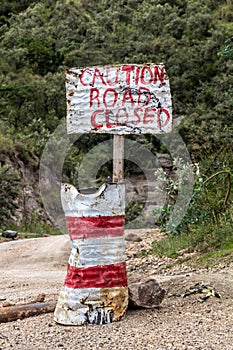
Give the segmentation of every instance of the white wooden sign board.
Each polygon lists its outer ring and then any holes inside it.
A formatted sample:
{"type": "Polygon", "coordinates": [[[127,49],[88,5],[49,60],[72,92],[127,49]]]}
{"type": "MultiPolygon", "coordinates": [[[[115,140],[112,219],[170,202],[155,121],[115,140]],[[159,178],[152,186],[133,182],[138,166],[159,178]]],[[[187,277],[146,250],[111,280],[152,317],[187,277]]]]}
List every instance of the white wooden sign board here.
{"type": "Polygon", "coordinates": [[[67,69],[66,76],[67,120],[67,130],[69,134],[76,133],[106,133],[122,135],[127,134],[154,134],[171,132],[172,126],[172,105],[169,81],[164,65],[162,64],[149,64],[141,65],[131,64],[67,69]]]}

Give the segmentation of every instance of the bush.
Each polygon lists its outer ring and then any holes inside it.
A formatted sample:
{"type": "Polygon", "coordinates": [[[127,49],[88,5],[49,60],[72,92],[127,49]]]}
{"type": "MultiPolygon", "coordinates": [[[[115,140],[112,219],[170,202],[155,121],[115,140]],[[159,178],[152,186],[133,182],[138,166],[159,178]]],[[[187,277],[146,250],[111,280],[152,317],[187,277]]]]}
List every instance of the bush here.
{"type": "MultiPolygon", "coordinates": [[[[174,258],[180,256],[184,253],[198,252],[207,257],[220,257],[232,253],[233,247],[233,238],[232,234],[233,224],[233,208],[232,181],[233,175],[231,170],[233,157],[231,153],[225,153],[211,161],[203,162],[202,167],[205,173],[199,175],[194,185],[193,195],[188,209],[186,214],[178,226],[173,229],[164,239],[159,242],[153,242],[152,246],[152,250],[155,255],[162,256],[168,256],[174,258]]],[[[162,212],[161,227],[165,232],[167,227],[166,224],[174,206],[166,204],[162,212]]],[[[205,260],[204,256],[200,261],[205,260]]]]}

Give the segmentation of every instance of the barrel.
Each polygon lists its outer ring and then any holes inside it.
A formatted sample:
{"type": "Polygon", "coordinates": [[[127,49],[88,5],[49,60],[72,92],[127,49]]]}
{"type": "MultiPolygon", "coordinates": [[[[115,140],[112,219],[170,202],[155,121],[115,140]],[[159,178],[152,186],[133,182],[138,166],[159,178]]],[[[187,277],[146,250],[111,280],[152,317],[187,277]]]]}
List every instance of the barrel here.
{"type": "Polygon", "coordinates": [[[97,191],[79,191],[74,186],[67,184],[62,184],[61,193],[62,204],[65,215],[68,230],[71,241],[71,252],[68,263],[67,273],[63,287],[60,293],[54,314],[54,319],[57,323],[66,325],[105,324],[120,320],[125,314],[128,304],[128,293],[125,254],[124,227],[125,213],[125,187],[123,183],[110,183],[102,185],[97,191]]]}

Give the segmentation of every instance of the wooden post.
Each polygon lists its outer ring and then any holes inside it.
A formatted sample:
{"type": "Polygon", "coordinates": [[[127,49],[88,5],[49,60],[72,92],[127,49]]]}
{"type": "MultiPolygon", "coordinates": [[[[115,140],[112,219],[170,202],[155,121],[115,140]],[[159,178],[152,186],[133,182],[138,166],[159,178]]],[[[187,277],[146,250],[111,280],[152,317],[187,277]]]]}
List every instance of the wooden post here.
{"type": "Polygon", "coordinates": [[[124,137],[125,136],[121,135],[114,134],[113,145],[113,182],[115,183],[120,182],[123,180],[124,170],[124,137]]]}

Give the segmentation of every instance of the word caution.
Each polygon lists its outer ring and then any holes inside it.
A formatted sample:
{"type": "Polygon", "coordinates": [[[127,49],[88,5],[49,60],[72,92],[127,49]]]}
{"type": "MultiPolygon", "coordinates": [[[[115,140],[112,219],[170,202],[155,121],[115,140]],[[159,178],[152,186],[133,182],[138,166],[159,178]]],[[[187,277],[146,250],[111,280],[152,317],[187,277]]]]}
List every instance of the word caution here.
{"type": "Polygon", "coordinates": [[[95,132],[101,132],[125,134],[130,133],[156,133],[169,132],[171,129],[172,120],[171,99],[169,81],[164,67],[161,63],[157,65],[152,64],[148,65],[131,65],[113,66],[78,68],[68,69],[66,78],[67,92],[68,120],[68,133],[95,132]]]}

